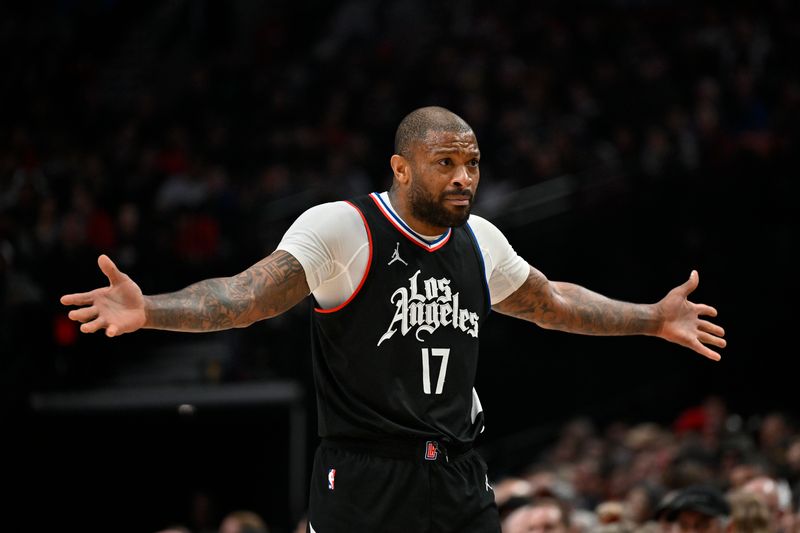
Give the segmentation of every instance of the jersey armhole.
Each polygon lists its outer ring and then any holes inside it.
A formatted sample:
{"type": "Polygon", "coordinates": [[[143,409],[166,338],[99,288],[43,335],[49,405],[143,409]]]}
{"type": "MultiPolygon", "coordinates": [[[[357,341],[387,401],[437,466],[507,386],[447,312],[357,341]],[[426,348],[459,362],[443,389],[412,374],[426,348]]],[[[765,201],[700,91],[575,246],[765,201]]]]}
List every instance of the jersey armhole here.
{"type": "Polygon", "coordinates": [[[339,311],[349,304],[356,296],[359,293],[365,282],[369,273],[371,266],[373,251],[373,243],[370,229],[365,217],[361,210],[356,205],[349,201],[344,202],[354,208],[359,215],[362,221],[368,237],[368,247],[369,253],[365,269],[359,284],[350,296],[344,302],[337,306],[329,309],[325,309],[315,306],[314,311],[319,313],[326,314],[333,313],[339,311]]]}
{"type": "Polygon", "coordinates": [[[474,251],[480,266],[483,290],[487,308],[486,311],[486,316],[492,313],[492,309],[491,294],[486,273],[486,267],[482,252],[477,237],[468,221],[465,225],[468,234],[472,241],[474,251]]]}

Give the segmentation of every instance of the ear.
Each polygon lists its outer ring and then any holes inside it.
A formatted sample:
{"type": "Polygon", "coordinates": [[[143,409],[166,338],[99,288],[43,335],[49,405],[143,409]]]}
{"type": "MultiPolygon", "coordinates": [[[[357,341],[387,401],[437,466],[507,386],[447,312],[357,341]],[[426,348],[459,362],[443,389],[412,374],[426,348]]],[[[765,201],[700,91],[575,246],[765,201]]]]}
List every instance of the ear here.
{"type": "Polygon", "coordinates": [[[403,156],[396,154],[391,156],[390,162],[394,175],[396,181],[403,185],[407,185],[411,178],[409,164],[407,160],[403,156]]]}

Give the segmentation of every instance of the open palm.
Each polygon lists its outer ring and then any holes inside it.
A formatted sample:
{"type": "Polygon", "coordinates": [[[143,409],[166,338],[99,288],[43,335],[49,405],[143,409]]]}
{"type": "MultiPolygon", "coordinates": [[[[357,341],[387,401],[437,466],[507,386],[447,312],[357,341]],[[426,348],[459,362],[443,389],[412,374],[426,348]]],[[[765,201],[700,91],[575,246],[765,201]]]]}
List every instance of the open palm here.
{"type": "Polygon", "coordinates": [[[697,271],[692,271],[689,278],[686,282],[670,291],[658,304],[664,320],[658,335],[664,339],[692,349],[710,359],[718,361],[721,357],[719,353],[708,347],[708,345],[723,349],[726,345],[723,328],[700,317],[704,316],[717,317],[717,309],[704,304],[697,304],[688,300],[688,296],[696,289],[699,283],[699,276],[697,271]]]}
{"type": "Polygon", "coordinates": [[[63,305],[81,306],[68,313],[70,319],[81,322],[80,330],[85,333],[92,333],[104,328],[107,336],[111,337],[135,331],[144,326],[146,318],[144,306],[144,299],[141,289],[131,278],[119,270],[108,256],[102,254],[98,259],[98,265],[109,281],[109,286],[82,293],[75,293],[62,296],[60,300],[63,305]]]}

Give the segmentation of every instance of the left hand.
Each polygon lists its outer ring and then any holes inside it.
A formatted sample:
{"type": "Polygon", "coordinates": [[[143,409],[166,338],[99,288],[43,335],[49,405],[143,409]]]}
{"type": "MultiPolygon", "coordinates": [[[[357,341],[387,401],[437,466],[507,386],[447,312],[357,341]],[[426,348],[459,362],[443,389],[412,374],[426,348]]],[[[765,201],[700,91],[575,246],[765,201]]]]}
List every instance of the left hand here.
{"type": "Polygon", "coordinates": [[[679,286],[674,288],[660,301],[656,305],[663,320],[661,328],[656,335],[664,339],[689,348],[710,359],[717,361],[721,360],[721,355],[710,347],[724,348],[727,344],[724,338],[725,332],[723,328],[707,320],[701,318],[702,316],[717,317],[717,310],[709,305],[692,303],[687,297],[696,289],[699,283],[699,276],[697,271],[693,269],[688,280],[679,286]]]}

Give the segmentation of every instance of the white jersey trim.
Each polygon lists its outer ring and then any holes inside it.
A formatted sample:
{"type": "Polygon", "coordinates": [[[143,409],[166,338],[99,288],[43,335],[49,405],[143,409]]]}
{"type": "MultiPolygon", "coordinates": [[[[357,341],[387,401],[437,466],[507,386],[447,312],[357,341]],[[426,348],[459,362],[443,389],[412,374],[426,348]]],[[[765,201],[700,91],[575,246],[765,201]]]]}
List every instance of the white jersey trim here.
{"type": "Polygon", "coordinates": [[[452,228],[448,228],[446,232],[440,236],[432,240],[427,239],[410,228],[394,211],[384,200],[381,195],[373,192],[370,196],[384,215],[396,229],[417,245],[431,252],[438,250],[447,243],[452,233],[452,228]]]}
{"type": "MultiPolygon", "coordinates": [[[[291,254],[303,267],[308,285],[321,309],[334,309],[350,298],[362,279],[369,260],[370,251],[368,234],[360,214],[348,202],[341,201],[315,205],[299,216],[286,232],[276,249],[284,250],[291,254]]],[[[530,271],[528,263],[517,254],[500,230],[487,220],[473,213],[468,221],[481,250],[492,305],[504,300],[524,283],[530,271]]],[[[380,203],[375,203],[392,213],[392,220],[400,218],[392,209],[387,192],[379,194],[380,203]]],[[[414,244],[419,237],[429,243],[436,242],[441,246],[444,236],[427,237],[416,234],[414,244]]],[[[372,260],[387,262],[389,257],[372,260]]]]}
{"type": "MultiPolygon", "coordinates": [[[[473,386],[472,391],[471,421],[474,424],[479,414],[483,412],[483,409],[479,397],[475,388],[473,386]]],[[[482,424],[480,432],[482,434],[485,428],[482,424]]]]}

